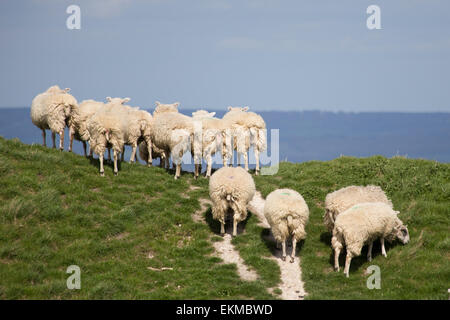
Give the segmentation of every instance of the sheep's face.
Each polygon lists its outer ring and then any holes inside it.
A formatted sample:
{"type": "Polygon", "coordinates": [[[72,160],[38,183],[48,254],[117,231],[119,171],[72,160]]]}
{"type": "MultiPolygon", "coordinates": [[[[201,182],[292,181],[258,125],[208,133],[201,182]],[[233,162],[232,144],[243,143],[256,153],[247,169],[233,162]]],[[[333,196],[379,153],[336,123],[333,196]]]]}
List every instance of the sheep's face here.
{"type": "Polygon", "coordinates": [[[178,113],[178,110],[179,102],[178,102],[171,104],[162,104],[158,101],[155,102],[156,106],[154,113],[161,113],[170,112],[174,112],[178,113]]]}
{"type": "Polygon", "coordinates": [[[408,226],[402,225],[397,227],[396,227],[395,231],[396,237],[403,243],[401,244],[406,244],[408,243],[410,239],[409,234],[407,227],[408,226]]]}

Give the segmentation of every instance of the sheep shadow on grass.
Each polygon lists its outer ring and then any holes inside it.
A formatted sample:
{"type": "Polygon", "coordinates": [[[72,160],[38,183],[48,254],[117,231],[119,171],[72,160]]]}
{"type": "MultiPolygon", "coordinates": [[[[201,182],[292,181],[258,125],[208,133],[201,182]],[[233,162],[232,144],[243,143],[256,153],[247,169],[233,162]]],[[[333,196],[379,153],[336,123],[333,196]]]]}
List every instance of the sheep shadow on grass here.
{"type": "MultiPolygon", "coordinates": [[[[370,263],[367,258],[368,249],[368,245],[364,245],[361,252],[360,256],[352,258],[350,266],[350,273],[359,270],[361,266],[367,263],[370,263]]],[[[334,251],[331,246],[331,242],[332,234],[329,232],[323,232],[320,236],[320,241],[330,247],[330,252],[329,261],[330,265],[334,268],[334,251]]],[[[377,256],[381,255],[381,244],[380,240],[376,240],[373,245],[372,252],[372,262],[377,256]]],[[[345,245],[340,254],[339,260],[340,271],[342,271],[345,265],[346,253],[347,255],[345,245]]],[[[390,243],[385,240],[385,248],[388,255],[389,255],[389,249],[396,246],[397,244],[396,242],[390,243]]]]}
{"type": "MultiPolygon", "coordinates": [[[[277,243],[270,229],[266,228],[262,230],[260,235],[263,242],[274,257],[275,257],[281,260],[282,254],[281,244],[280,243],[280,248],[277,247],[277,243]]],[[[298,257],[304,245],[305,241],[306,240],[301,240],[297,243],[295,256],[298,257]]],[[[292,252],[292,240],[290,237],[286,242],[287,246],[286,251],[287,256],[290,256],[292,252]]]]}
{"type": "MultiPolygon", "coordinates": [[[[214,219],[213,218],[212,214],[212,210],[210,207],[205,213],[205,220],[209,227],[211,231],[215,234],[220,235],[220,226],[221,226],[220,222],[214,219]]],[[[225,219],[225,233],[232,235],[233,227],[233,221],[232,217],[233,213],[232,209],[229,209],[225,219]]],[[[238,235],[243,233],[244,231],[249,218],[251,217],[251,213],[249,212],[245,220],[242,221],[237,224],[237,233],[238,235]]]]}

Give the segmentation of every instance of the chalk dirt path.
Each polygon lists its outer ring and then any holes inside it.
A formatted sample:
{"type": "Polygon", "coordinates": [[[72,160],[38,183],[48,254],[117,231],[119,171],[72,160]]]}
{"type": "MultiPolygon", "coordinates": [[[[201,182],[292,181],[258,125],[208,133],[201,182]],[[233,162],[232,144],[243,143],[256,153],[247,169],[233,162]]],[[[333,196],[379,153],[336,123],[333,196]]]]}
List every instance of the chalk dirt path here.
{"type": "MultiPolygon", "coordinates": [[[[282,290],[281,298],[284,300],[303,300],[306,294],[303,283],[299,257],[295,258],[294,263],[290,263],[290,257],[288,256],[285,262],[281,260],[282,253],[281,249],[274,249],[273,255],[270,259],[275,261],[279,266],[281,273],[281,285],[278,287],[282,290]]],[[[217,255],[227,264],[236,264],[238,273],[241,278],[246,281],[255,281],[258,277],[257,273],[253,270],[247,267],[237,251],[232,244],[232,223],[226,223],[226,232],[222,241],[218,241],[213,243],[217,255]]],[[[269,228],[269,225],[265,218],[261,208],[263,208],[264,201],[260,196],[249,210],[257,217],[259,221],[258,225],[264,228],[269,228]]],[[[194,221],[206,224],[203,214],[211,204],[211,200],[202,198],[199,200],[201,208],[192,215],[194,221]]],[[[265,240],[276,242],[271,234],[265,240]]],[[[287,253],[289,254],[292,247],[287,247],[287,253]]],[[[238,234],[243,231],[238,228],[238,234]]],[[[269,289],[273,290],[274,288],[269,289]]]]}

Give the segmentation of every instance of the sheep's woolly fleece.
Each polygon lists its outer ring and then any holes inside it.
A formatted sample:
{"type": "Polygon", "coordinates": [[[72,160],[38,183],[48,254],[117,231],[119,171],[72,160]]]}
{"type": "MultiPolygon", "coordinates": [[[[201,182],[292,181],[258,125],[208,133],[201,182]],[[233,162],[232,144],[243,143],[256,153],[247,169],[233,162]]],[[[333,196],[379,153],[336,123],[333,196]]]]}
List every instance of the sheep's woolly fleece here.
{"type": "Polygon", "coordinates": [[[253,197],[255,193],[255,185],[253,179],[250,174],[240,167],[222,167],[211,176],[209,184],[209,194],[213,203],[212,210],[213,218],[225,225],[225,216],[229,208],[233,209],[234,213],[234,217],[239,222],[245,220],[247,216],[247,205],[253,197]]]}
{"type": "Polygon", "coordinates": [[[297,191],[289,189],[277,189],[267,196],[264,208],[264,214],[270,226],[275,239],[280,242],[285,241],[291,234],[296,241],[298,241],[306,238],[305,227],[309,218],[309,209],[304,199],[297,191]]]}
{"type": "Polygon", "coordinates": [[[387,203],[372,202],[370,203],[360,203],[343,212],[337,217],[333,231],[332,246],[334,248],[341,246],[345,243],[347,251],[354,256],[360,256],[362,247],[367,243],[382,238],[391,241],[396,239],[403,224],[401,220],[397,217],[398,211],[394,211],[387,203]]]}
{"type": "Polygon", "coordinates": [[[385,203],[392,208],[393,206],[391,201],[387,197],[383,190],[379,186],[370,185],[366,186],[349,186],[330,193],[326,196],[325,203],[325,213],[323,219],[325,225],[330,232],[333,230],[334,222],[339,214],[359,203],[370,202],[380,202],[385,203]]]}
{"type": "Polygon", "coordinates": [[[73,122],[72,118],[75,113],[78,112],[78,104],[76,99],[68,93],[69,89],[60,90],[58,86],[52,86],[45,92],[37,95],[32,102],[30,113],[33,124],[42,130],[49,129],[54,133],[61,134],[64,130],[66,123],[70,128],[73,122]]]}

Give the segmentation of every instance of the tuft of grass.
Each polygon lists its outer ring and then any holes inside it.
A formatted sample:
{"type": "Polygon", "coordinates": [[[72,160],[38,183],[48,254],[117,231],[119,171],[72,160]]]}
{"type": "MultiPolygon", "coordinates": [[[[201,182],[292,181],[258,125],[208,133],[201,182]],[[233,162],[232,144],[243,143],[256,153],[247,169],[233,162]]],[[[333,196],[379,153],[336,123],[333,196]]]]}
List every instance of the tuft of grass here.
{"type": "MultiPolygon", "coordinates": [[[[90,160],[78,155],[33,145],[25,145],[16,139],[8,140],[0,138],[0,299],[279,299],[281,291],[276,288],[280,281],[280,271],[275,261],[268,259],[275,244],[267,241],[268,230],[258,227],[256,217],[250,214],[244,223],[245,232],[233,239],[233,243],[248,266],[257,271],[258,281],[249,282],[240,280],[235,265],[225,264],[213,254],[213,242],[223,240],[219,235],[220,225],[212,219],[209,207],[203,213],[206,224],[193,221],[192,214],[200,208],[199,198],[208,198],[208,180],[201,178],[195,181],[190,173],[185,173],[175,182],[173,175],[157,167],[148,168],[138,164],[121,163],[118,177],[113,176],[111,167],[105,167],[105,178],[98,175],[98,159],[90,160]],[[67,269],[72,264],[81,268],[81,290],[69,290],[66,285],[67,269]],[[164,266],[172,269],[160,271],[164,266]]],[[[374,156],[369,158],[342,157],[328,162],[311,161],[299,164],[282,162],[276,175],[255,177],[257,188],[264,196],[278,188],[293,188],[303,195],[310,209],[310,220],[306,229],[308,236],[298,249],[308,299],[447,299],[450,282],[449,248],[450,186],[450,165],[432,161],[374,156]],[[349,278],[332,271],[331,237],[322,224],[323,202],[327,193],[351,184],[360,185],[373,184],[380,185],[393,201],[395,209],[401,212],[400,217],[409,227],[412,242],[405,246],[394,244],[387,246],[388,259],[381,256],[378,242],[374,247],[374,261],[366,262],[364,249],[361,257],[353,259],[349,278]],[[365,270],[373,263],[381,268],[381,290],[367,290],[365,270]]]]}

